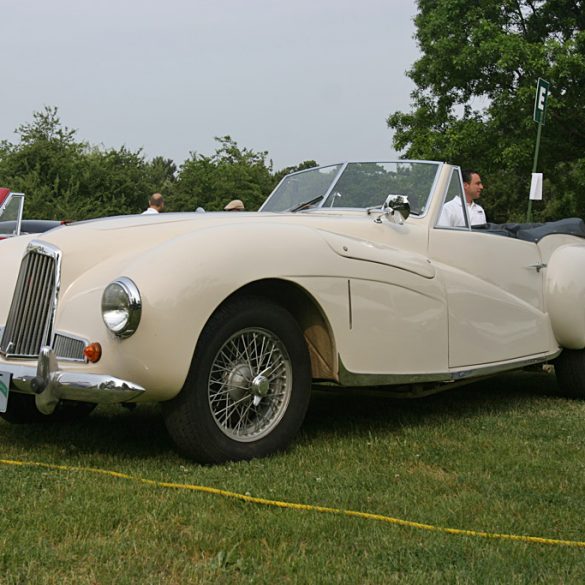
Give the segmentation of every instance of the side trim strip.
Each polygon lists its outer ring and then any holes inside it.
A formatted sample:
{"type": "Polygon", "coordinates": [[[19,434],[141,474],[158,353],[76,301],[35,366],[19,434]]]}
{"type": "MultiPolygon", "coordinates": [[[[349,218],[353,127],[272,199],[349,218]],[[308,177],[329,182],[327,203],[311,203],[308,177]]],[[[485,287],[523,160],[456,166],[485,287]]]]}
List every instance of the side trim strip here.
{"type": "Polygon", "coordinates": [[[352,372],[346,369],[339,355],[339,383],[344,386],[375,386],[416,384],[434,382],[442,382],[447,383],[483,377],[542,363],[546,363],[560,355],[562,348],[552,353],[521,358],[514,360],[492,364],[480,365],[463,368],[448,370],[444,372],[403,374],[362,374],[352,372]]]}

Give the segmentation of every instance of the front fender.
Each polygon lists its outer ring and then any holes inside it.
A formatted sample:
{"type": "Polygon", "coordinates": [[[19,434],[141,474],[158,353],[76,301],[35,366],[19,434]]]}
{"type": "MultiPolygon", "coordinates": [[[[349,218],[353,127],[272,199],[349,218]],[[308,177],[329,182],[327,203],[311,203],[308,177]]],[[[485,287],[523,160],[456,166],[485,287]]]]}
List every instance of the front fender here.
{"type": "Polygon", "coordinates": [[[222,302],[237,290],[250,283],[267,278],[293,280],[296,276],[339,274],[343,260],[325,242],[321,232],[304,226],[270,225],[258,224],[210,226],[173,238],[130,258],[123,263],[114,258],[109,266],[107,261],[74,281],[61,296],[56,325],[57,329],[84,336],[101,343],[103,348],[102,362],[94,367],[134,381],[146,388],[149,399],[162,400],[173,397],[181,388],[187,375],[198,338],[209,318],[222,302]],[[141,321],[136,333],[129,338],[120,340],[108,331],[102,321],[99,307],[103,289],[110,281],[121,275],[132,279],[140,291],[143,304],[141,321]]]}

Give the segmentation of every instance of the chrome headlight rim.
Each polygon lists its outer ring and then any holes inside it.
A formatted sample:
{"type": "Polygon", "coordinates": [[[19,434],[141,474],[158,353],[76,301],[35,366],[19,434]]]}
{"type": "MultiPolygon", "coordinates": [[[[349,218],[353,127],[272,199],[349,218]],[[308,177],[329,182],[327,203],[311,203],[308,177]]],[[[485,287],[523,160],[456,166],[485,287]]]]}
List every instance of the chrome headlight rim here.
{"type": "Polygon", "coordinates": [[[129,278],[124,276],[116,279],[111,282],[106,286],[102,295],[101,308],[102,318],[109,331],[118,337],[123,338],[129,337],[135,333],[140,322],[142,309],[142,302],[140,292],[136,284],[129,278]],[[127,316],[120,326],[113,327],[111,321],[109,323],[106,316],[108,312],[112,310],[105,307],[106,297],[113,287],[118,287],[122,292],[125,298],[125,307],[123,307],[127,312],[127,316]]]}

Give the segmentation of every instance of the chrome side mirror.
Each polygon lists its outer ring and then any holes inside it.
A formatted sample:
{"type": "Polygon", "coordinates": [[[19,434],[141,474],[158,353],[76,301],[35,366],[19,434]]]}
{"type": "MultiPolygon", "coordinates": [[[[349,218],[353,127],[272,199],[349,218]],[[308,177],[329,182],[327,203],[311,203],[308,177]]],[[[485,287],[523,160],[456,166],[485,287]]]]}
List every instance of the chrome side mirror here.
{"type": "Polygon", "coordinates": [[[377,222],[381,222],[381,217],[386,217],[389,221],[391,220],[401,225],[403,224],[410,214],[410,205],[407,196],[403,195],[389,194],[382,206],[382,215],[376,219],[377,222]]]}

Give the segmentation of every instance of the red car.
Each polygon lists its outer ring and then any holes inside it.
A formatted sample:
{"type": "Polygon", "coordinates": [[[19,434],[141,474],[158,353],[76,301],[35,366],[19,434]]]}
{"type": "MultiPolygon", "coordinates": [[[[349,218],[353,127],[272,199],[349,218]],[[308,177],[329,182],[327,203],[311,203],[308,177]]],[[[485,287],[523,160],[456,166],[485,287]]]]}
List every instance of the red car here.
{"type": "Polygon", "coordinates": [[[62,224],[63,222],[52,220],[23,220],[24,194],[11,192],[9,188],[0,188],[0,240],[10,237],[26,234],[39,233],[47,231],[62,224]]]}

